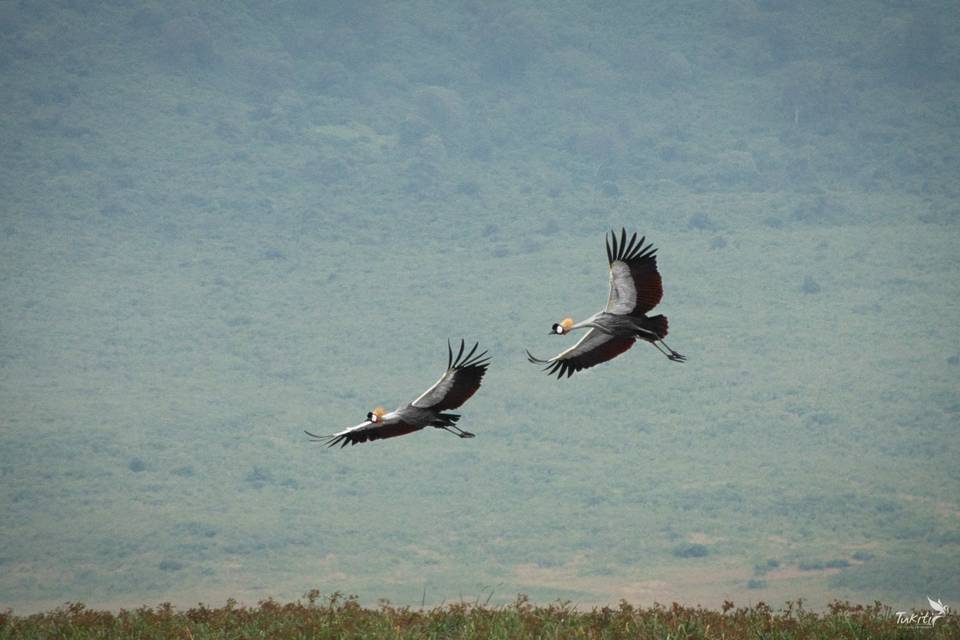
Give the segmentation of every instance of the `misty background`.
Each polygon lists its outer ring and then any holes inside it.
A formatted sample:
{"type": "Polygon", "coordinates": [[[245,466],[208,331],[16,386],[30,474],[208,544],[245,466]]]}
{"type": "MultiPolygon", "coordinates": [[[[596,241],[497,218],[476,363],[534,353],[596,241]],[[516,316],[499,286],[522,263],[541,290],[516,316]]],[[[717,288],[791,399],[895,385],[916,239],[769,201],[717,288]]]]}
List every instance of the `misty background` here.
{"type": "Polygon", "coordinates": [[[720,2],[286,2],[1,2],[0,13],[0,605],[24,613],[72,600],[105,607],[300,598],[309,588],[405,603],[563,598],[578,603],[781,603],[801,596],[818,607],[835,598],[925,608],[927,594],[953,607],[960,599],[960,308],[960,16],[954,2],[733,0],[720,2]],[[545,334],[567,314],[581,320],[607,301],[606,231],[625,226],[658,246],[672,346],[690,359],[678,366],[642,343],[616,360],[558,382],[527,363],[522,349],[550,357],[574,340],[545,334]],[[309,443],[301,430],[328,433],[359,423],[374,406],[407,403],[436,380],[446,362],[446,339],[478,340],[494,357],[483,387],[461,410],[472,441],[434,430],[339,451],[309,443]]]}

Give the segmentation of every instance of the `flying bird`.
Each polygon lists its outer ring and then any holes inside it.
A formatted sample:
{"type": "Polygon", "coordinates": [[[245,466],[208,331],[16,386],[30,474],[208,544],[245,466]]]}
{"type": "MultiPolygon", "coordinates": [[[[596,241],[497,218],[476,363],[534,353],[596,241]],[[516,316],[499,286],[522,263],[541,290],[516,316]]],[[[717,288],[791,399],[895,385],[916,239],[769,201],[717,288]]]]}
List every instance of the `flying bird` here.
{"type": "Polygon", "coordinates": [[[529,362],[545,365],[544,370],[561,378],[612,359],[631,348],[637,339],[648,341],[669,359],[676,362],[684,362],[686,358],[666,345],[663,339],[668,335],[668,321],[665,315],[647,317],[647,313],[657,306],[663,295],[662,281],[656,265],[656,252],[651,243],[644,247],[645,236],[637,242],[637,233],[632,234],[628,245],[625,227],[621,232],[619,242],[613,230],[605,241],[610,273],[608,302],[603,310],[578,323],[569,318],[553,325],[550,334],[564,335],[578,329],[590,329],[574,346],[547,360],[537,358],[527,351],[529,362]]]}
{"type": "Polygon", "coordinates": [[[465,344],[462,339],[456,359],[448,339],[448,365],[446,370],[435,384],[413,401],[391,412],[379,407],[368,413],[363,423],[331,435],[321,436],[305,431],[308,436],[332,447],[339,443],[342,447],[359,443],[405,435],[430,426],[445,430],[461,438],[473,438],[474,434],[461,429],[455,424],[462,416],[446,411],[459,407],[467,401],[479,388],[489,362],[485,351],[475,356],[478,343],[464,356],[465,344]]]}

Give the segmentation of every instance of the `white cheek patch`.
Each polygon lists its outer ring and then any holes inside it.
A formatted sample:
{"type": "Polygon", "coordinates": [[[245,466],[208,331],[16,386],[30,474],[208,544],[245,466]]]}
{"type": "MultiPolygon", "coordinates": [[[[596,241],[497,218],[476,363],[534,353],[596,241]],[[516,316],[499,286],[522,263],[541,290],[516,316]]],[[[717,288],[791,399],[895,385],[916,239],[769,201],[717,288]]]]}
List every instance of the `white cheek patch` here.
{"type": "Polygon", "coordinates": [[[562,325],[558,325],[556,328],[556,333],[559,334],[563,334],[565,330],[563,326],[562,325]]]}

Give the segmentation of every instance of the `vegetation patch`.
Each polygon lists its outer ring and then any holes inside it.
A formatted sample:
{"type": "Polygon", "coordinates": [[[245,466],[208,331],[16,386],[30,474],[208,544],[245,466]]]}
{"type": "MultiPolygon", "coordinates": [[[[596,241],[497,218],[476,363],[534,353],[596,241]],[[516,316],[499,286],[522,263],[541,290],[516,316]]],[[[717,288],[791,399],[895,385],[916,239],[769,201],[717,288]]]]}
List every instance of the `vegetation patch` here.
{"type": "MultiPolygon", "coordinates": [[[[197,607],[182,611],[168,604],[115,613],[90,609],[78,603],[30,616],[0,615],[0,640],[16,639],[28,640],[55,637],[64,640],[111,637],[135,637],[143,640],[236,638],[271,638],[277,640],[309,638],[343,638],[368,640],[382,638],[516,640],[547,638],[720,638],[732,640],[774,637],[784,640],[818,638],[903,638],[905,630],[892,609],[879,603],[867,606],[835,601],[822,613],[805,610],[802,601],[790,601],[778,611],[761,602],[754,606],[739,608],[727,600],[719,610],[677,605],[640,608],[621,600],[618,606],[579,610],[567,601],[538,607],[521,595],[511,604],[493,607],[472,603],[457,603],[426,609],[397,607],[383,601],[377,608],[363,608],[356,599],[335,594],[322,600],[312,591],[306,600],[283,604],[267,599],[253,607],[239,606],[231,600],[222,608],[197,607]]],[[[954,615],[938,621],[934,628],[923,632],[924,639],[955,638],[960,631],[960,618],[954,615]]]]}

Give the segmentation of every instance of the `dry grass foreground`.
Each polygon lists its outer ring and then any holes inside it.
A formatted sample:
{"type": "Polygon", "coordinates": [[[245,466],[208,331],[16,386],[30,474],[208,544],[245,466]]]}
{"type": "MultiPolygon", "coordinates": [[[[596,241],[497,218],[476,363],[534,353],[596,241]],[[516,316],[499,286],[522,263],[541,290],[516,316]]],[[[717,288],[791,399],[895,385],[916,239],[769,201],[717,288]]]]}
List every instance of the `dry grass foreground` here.
{"type": "Polygon", "coordinates": [[[623,600],[617,608],[604,607],[580,612],[567,602],[535,607],[522,595],[509,605],[493,607],[467,603],[450,604],[429,609],[395,607],[383,602],[376,608],[364,608],[355,598],[336,593],[321,601],[318,591],[308,592],[306,601],[283,604],[268,599],[253,607],[243,607],[230,600],[225,607],[213,609],[202,606],[179,612],[171,604],[114,612],[87,609],[83,604],[69,604],[52,611],[18,618],[9,611],[0,615],[0,639],[77,638],[203,639],[210,638],[359,638],[504,639],[547,638],[785,638],[960,638],[960,619],[955,615],[946,616],[932,628],[912,628],[899,624],[893,610],[879,603],[865,606],[836,601],[821,613],[804,610],[802,601],[789,602],[777,612],[762,602],[751,608],[738,608],[726,601],[721,611],[672,605],[637,608],[623,600]]]}

